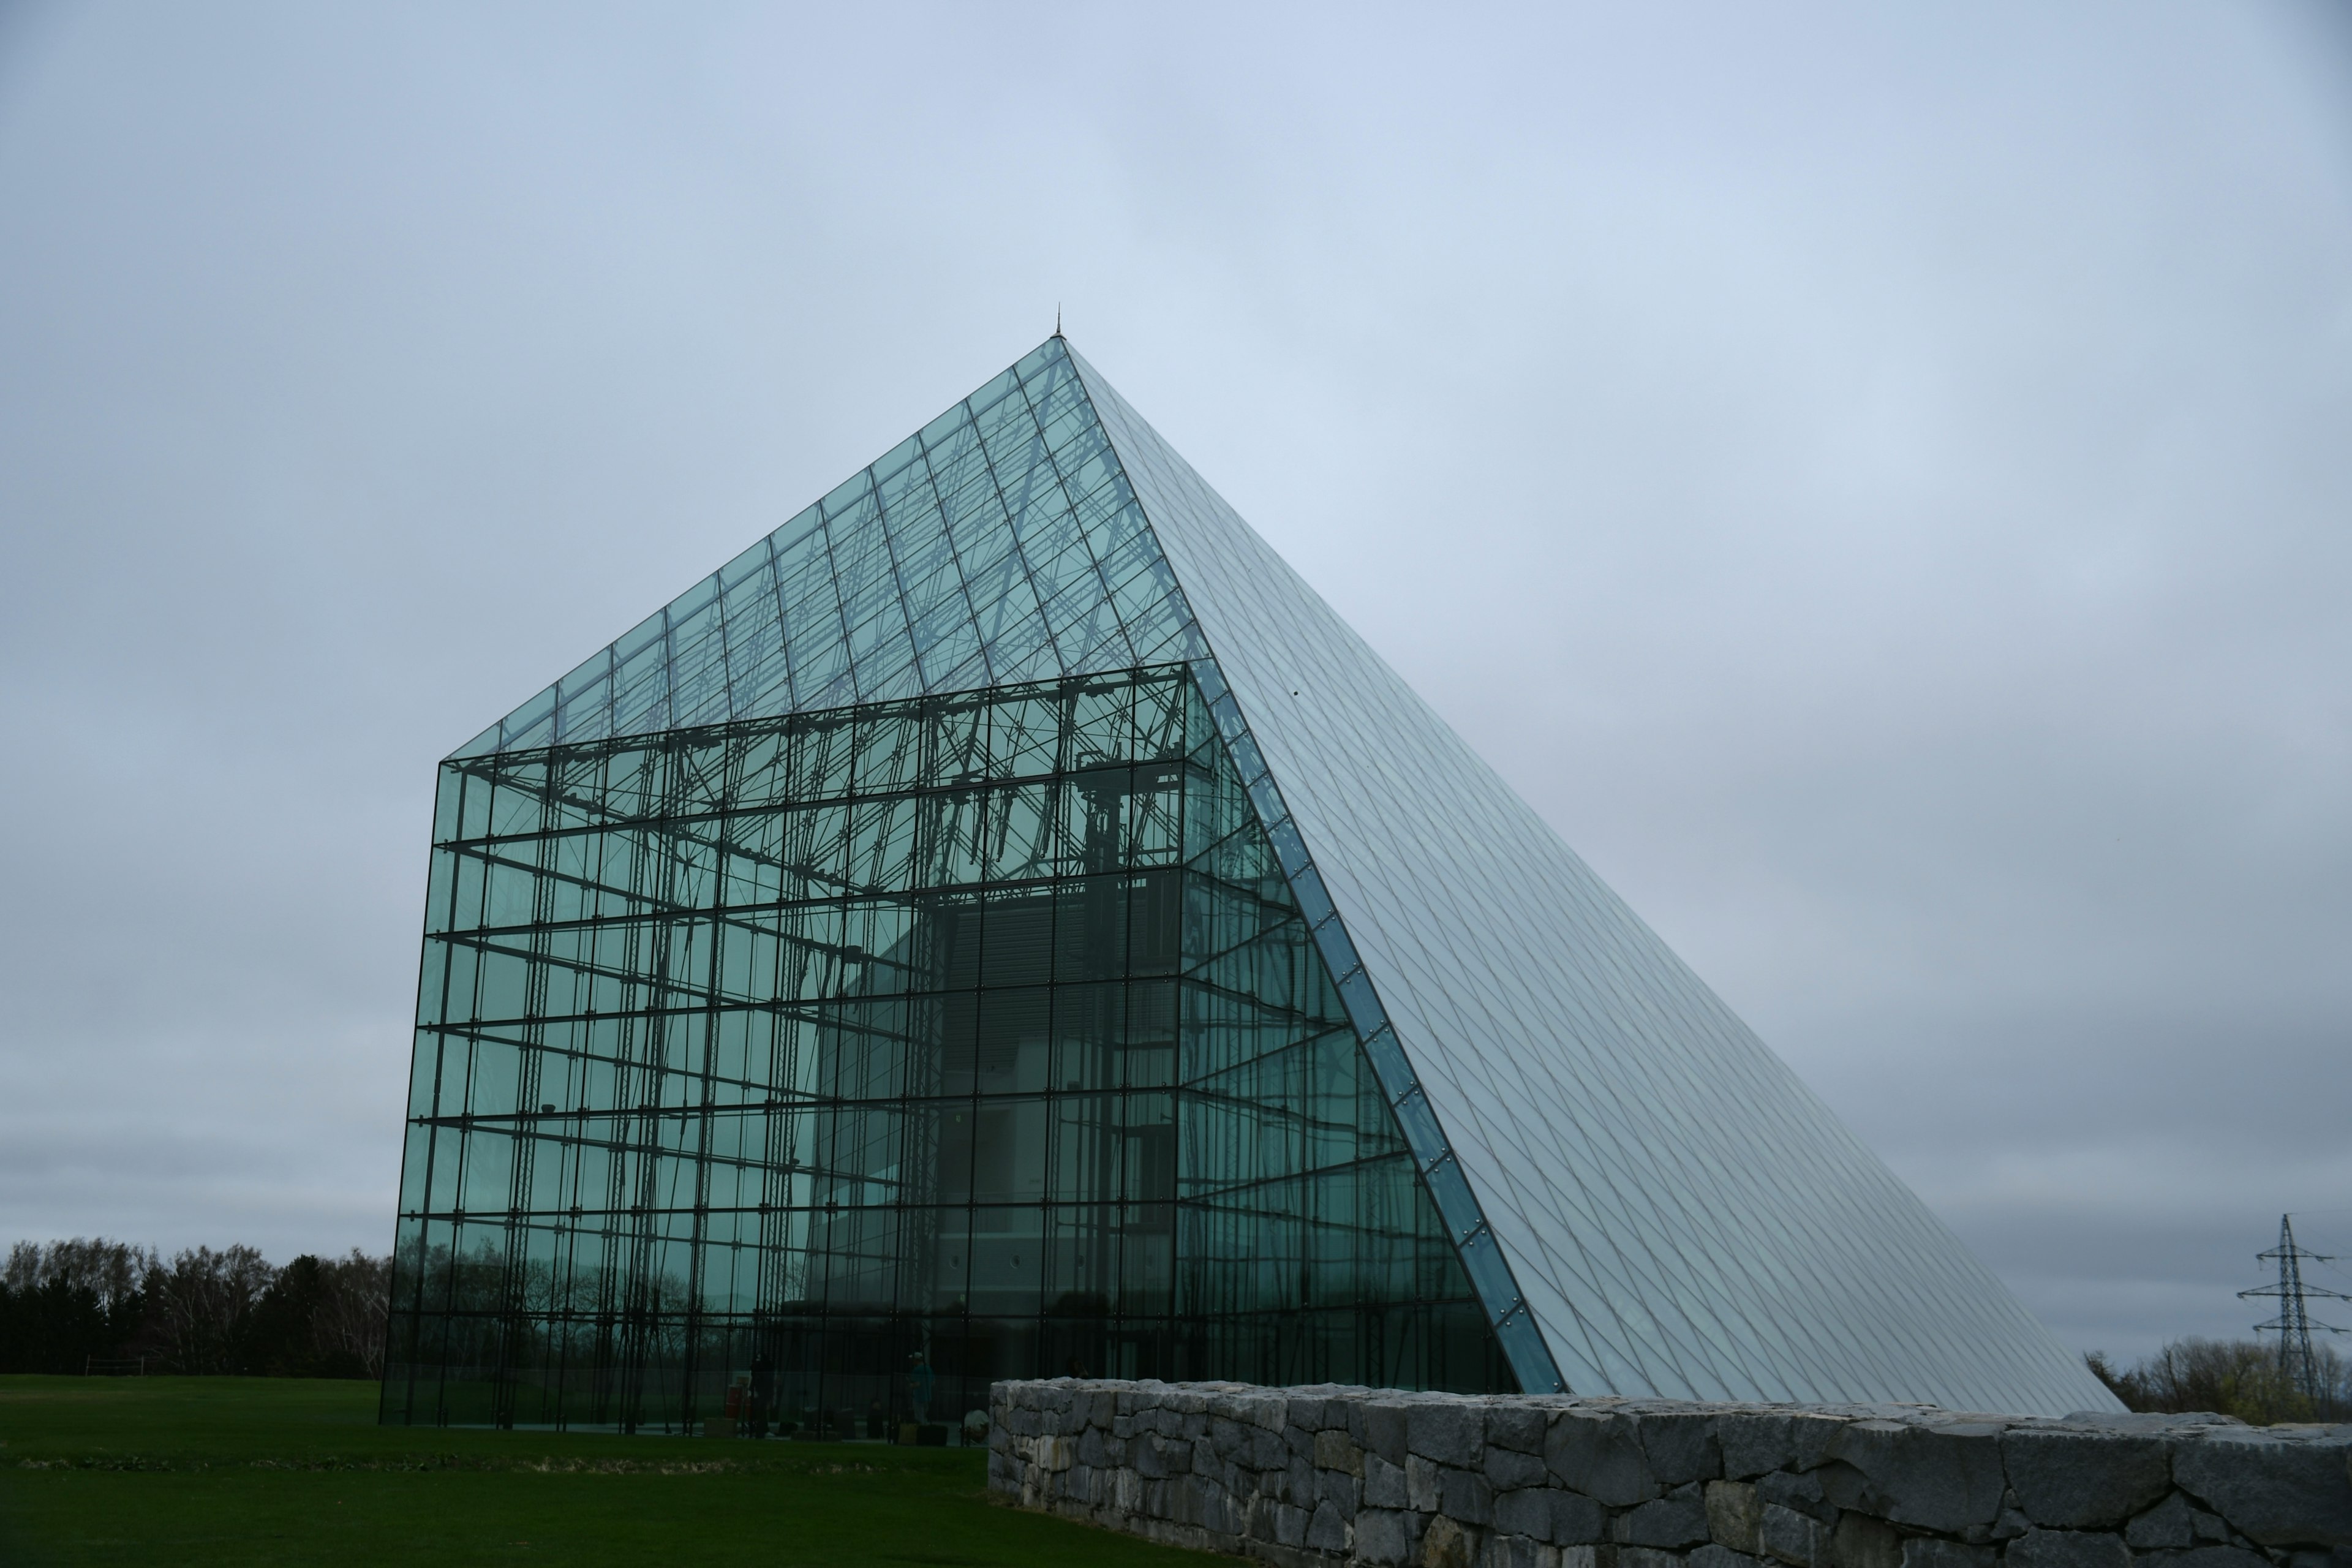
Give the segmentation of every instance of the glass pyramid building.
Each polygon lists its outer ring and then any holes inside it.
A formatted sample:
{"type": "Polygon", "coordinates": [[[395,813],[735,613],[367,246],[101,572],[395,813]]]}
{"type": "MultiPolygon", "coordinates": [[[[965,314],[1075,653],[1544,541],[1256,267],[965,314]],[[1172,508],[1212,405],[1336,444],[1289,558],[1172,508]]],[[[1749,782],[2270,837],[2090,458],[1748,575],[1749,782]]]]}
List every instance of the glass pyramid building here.
{"type": "Polygon", "coordinates": [[[2105,1391],[1058,335],[478,737],[442,763],[402,1185],[386,1421],[882,1435],[981,1408],[992,1378],[1066,1373],[1802,1401],[1914,1401],[2028,1414],[2114,1407],[2105,1391]]]}

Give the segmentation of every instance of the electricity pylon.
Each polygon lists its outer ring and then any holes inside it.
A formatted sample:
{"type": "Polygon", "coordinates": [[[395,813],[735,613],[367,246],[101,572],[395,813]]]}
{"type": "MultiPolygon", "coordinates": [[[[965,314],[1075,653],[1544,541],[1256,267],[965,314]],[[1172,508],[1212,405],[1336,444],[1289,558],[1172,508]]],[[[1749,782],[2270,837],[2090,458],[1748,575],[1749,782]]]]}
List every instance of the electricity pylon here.
{"type": "Polygon", "coordinates": [[[2302,1264],[2305,1261],[2330,1262],[2334,1258],[2303,1249],[2294,1241],[2290,1215],[2282,1215],[2280,1243],[2273,1248],[2258,1254],[2258,1260],[2278,1262],[2279,1282],[2239,1292],[2240,1299],[2278,1298],[2282,1304],[2279,1317],[2254,1326],[2258,1333],[2275,1330],[2280,1334],[2279,1368],[2284,1382],[2317,1404],[2320,1398],[2319,1369],[2311,1341],[2311,1331],[2343,1332],[2347,1331],[2310,1319],[2305,1306],[2306,1297],[2352,1300],[2352,1296],[2303,1281],[2302,1264]]]}

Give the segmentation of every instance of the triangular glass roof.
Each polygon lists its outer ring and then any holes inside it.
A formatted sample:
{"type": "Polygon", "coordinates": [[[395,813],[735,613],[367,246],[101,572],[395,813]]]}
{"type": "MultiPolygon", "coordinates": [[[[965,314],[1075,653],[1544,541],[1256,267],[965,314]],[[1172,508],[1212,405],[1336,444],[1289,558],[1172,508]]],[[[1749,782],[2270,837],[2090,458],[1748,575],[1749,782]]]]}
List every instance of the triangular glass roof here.
{"type": "Polygon", "coordinates": [[[1701,1398],[1932,1401],[1950,1407],[2049,1414],[2114,1407],[2112,1397],[1578,858],[1059,336],[461,749],[458,757],[1190,659],[1412,1146],[1523,1386],[1701,1398]]]}
{"type": "Polygon", "coordinates": [[[1189,613],[1061,339],[1055,337],[454,753],[466,756],[1189,659],[1202,652],[1189,613]]]}

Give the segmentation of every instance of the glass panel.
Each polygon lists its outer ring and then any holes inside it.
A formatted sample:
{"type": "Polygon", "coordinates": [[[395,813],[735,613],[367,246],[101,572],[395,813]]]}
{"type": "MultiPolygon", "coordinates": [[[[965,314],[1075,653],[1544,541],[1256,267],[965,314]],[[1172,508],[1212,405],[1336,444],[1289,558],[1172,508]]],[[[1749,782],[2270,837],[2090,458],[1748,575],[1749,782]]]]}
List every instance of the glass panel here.
{"type": "Polygon", "coordinates": [[[1457,1239],[1465,1237],[1480,1226],[1481,1218],[1477,1205],[1455,1160],[1450,1157],[1441,1161],[1427,1173],[1426,1178],[1451,1234],[1457,1239]]]}

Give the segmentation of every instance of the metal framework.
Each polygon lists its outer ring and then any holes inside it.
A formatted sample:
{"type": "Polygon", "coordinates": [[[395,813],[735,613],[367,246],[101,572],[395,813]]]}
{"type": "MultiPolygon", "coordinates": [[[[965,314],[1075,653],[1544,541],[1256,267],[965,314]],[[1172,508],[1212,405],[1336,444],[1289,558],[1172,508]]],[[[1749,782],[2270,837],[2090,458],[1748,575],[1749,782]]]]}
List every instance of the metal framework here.
{"type": "Polygon", "coordinates": [[[1957,1408],[2067,1413],[2112,1397],[1058,334],[493,724],[444,762],[404,1165],[389,1420],[677,1424],[712,1412],[824,1431],[970,1405],[988,1377],[1082,1370],[1740,1399],[1929,1400],[1957,1408]]]}
{"type": "Polygon", "coordinates": [[[2238,1292],[2241,1299],[2276,1299],[2281,1305],[2278,1317],[2255,1325],[2257,1334],[2274,1331],[2279,1334],[2278,1366],[2283,1381],[2315,1402],[2323,1396],[2318,1364],[2310,1335],[2314,1329],[2331,1333],[2347,1331],[2311,1319],[2306,1307],[2307,1297],[2352,1300],[2352,1297],[2304,1280],[2302,1266],[2305,1261],[2333,1262],[2333,1255],[2320,1255],[2299,1247],[2294,1239],[2290,1215],[2282,1215],[2279,1244],[2257,1255],[2260,1261],[2275,1261],[2279,1273],[2276,1283],[2238,1292]]]}
{"type": "Polygon", "coordinates": [[[389,1419],[519,1425],[678,1426],[730,1406],[758,1423],[837,1435],[979,1405],[991,1378],[1041,1370],[1508,1387],[1510,1375],[1191,670],[1181,666],[452,761],[444,772],[404,1190],[389,1419]]]}

